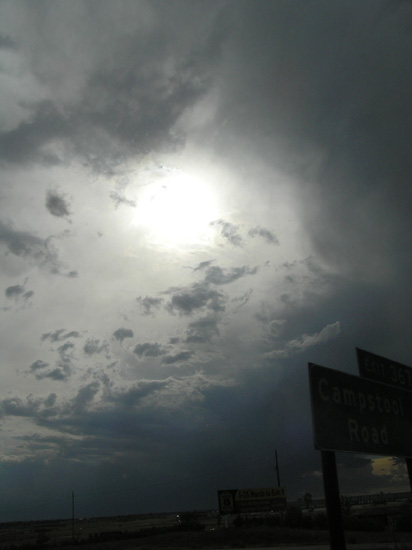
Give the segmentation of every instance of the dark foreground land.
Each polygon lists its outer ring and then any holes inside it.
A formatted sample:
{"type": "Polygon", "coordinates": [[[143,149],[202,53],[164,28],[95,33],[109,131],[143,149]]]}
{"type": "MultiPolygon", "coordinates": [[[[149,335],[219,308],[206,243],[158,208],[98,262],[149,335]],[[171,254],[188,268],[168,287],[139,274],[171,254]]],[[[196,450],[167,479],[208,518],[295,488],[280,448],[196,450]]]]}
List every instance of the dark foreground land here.
{"type": "MultiPolygon", "coordinates": [[[[73,522],[69,520],[33,522],[21,522],[0,524],[0,550],[64,549],[117,550],[231,549],[272,548],[281,547],[300,548],[305,546],[309,548],[329,547],[329,533],[325,525],[310,525],[311,528],[302,528],[302,524],[293,526],[279,525],[275,518],[267,519],[258,518],[219,520],[215,514],[192,514],[179,517],[173,514],[84,519],[73,522]]],[[[383,550],[412,550],[412,531],[402,531],[392,526],[376,523],[361,523],[357,520],[351,525],[358,530],[345,530],[345,537],[348,549],[359,544],[359,549],[368,547],[383,550]],[[368,530],[360,530],[366,526],[368,530]]]]}

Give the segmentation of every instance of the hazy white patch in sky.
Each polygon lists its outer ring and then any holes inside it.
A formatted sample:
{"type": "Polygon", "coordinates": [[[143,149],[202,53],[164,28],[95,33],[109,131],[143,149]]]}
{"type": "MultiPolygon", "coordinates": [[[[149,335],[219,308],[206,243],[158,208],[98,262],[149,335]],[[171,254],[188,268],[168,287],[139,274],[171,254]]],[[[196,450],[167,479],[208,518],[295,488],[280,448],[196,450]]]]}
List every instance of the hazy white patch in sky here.
{"type": "Polygon", "coordinates": [[[207,182],[205,175],[190,174],[183,170],[164,167],[145,176],[148,181],[136,189],[136,201],[137,207],[134,214],[132,224],[137,226],[143,234],[149,245],[158,245],[167,247],[192,246],[204,243],[211,239],[210,222],[219,214],[218,197],[214,195],[213,189],[207,182]]]}

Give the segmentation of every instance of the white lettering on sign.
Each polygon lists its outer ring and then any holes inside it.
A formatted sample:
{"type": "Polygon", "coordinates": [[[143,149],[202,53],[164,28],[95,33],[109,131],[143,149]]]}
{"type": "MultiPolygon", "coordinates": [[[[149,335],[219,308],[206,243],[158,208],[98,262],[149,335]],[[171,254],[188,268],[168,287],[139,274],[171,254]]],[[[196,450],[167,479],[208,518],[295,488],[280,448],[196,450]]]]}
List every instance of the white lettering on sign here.
{"type": "Polygon", "coordinates": [[[318,392],[321,399],[325,402],[331,401],[336,404],[355,409],[361,413],[370,412],[376,412],[393,415],[400,417],[404,417],[402,398],[390,399],[381,395],[378,391],[374,393],[368,393],[361,391],[357,391],[347,388],[343,388],[331,385],[325,378],[320,378],[318,385],[318,392]]]}
{"type": "Polygon", "coordinates": [[[374,375],[370,378],[382,379],[381,380],[395,385],[401,387],[412,388],[412,368],[395,363],[385,359],[379,359],[379,357],[372,354],[367,355],[363,351],[362,360],[364,370],[366,375],[374,375]]]}
{"type": "Polygon", "coordinates": [[[268,499],[280,498],[285,497],[285,491],[283,487],[277,488],[270,488],[248,489],[238,490],[236,498],[239,500],[268,499]]]}
{"type": "Polygon", "coordinates": [[[387,427],[385,424],[380,430],[375,427],[370,427],[359,424],[359,423],[356,419],[350,418],[348,421],[348,426],[349,436],[351,441],[367,443],[371,442],[375,444],[382,444],[387,445],[389,444],[387,427]]]}
{"type": "Polygon", "coordinates": [[[402,364],[369,352],[356,348],[357,354],[359,371],[362,377],[403,388],[408,390],[412,390],[412,368],[402,364]]]}

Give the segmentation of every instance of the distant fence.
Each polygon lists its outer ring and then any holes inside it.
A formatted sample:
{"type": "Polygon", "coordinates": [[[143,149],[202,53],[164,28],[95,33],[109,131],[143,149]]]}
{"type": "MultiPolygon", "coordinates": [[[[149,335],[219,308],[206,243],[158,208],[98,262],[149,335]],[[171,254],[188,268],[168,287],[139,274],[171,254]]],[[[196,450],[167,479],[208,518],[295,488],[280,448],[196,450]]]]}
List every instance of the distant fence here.
{"type": "MultiPolygon", "coordinates": [[[[393,492],[391,493],[381,493],[361,495],[348,495],[350,496],[342,495],[345,501],[353,505],[378,504],[393,502],[410,501],[412,498],[412,492],[393,492]]],[[[310,506],[314,508],[323,508],[326,506],[325,499],[312,499],[310,506]]],[[[292,503],[300,507],[305,508],[306,504],[303,499],[299,499],[296,503],[292,503]]]]}

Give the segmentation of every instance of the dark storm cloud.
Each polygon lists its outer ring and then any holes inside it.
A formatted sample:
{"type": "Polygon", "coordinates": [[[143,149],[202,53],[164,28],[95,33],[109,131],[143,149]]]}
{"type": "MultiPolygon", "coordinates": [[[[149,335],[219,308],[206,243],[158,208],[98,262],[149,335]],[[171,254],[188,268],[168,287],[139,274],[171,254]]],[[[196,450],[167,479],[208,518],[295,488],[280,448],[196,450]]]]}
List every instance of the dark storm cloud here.
{"type": "Polygon", "coordinates": [[[253,293],[253,289],[248,289],[244,294],[238,297],[233,298],[232,301],[233,303],[237,304],[236,307],[235,312],[248,303],[253,293]]]}
{"type": "MultiPolygon", "coordinates": [[[[307,199],[301,212],[309,236],[321,255],[341,268],[368,271],[364,253],[366,247],[369,257],[397,258],[398,251],[406,251],[412,222],[405,206],[411,203],[411,187],[407,183],[412,175],[412,163],[409,145],[412,138],[412,106],[408,98],[412,83],[410,70],[410,33],[405,23],[411,16],[412,4],[403,4],[401,9],[382,15],[383,2],[363,2],[355,6],[350,2],[330,3],[297,1],[292,3],[260,2],[259,7],[247,2],[238,3],[232,29],[235,45],[231,51],[231,78],[224,81],[225,97],[219,109],[222,127],[218,144],[226,154],[239,156],[238,147],[252,144],[258,155],[267,159],[273,154],[273,163],[299,181],[307,199]],[[365,224],[364,214],[367,210],[372,218],[365,224]],[[392,223],[392,214],[396,216],[397,223],[392,223]],[[250,97],[253,81],[253,101],[250,97]],[[259,40],[255,39],[259,28],[259,40]]],[[[253,178],[252,168],[247,173],[253,178]]]]}
{"type": "Polygon", "coordinates": [[[26,291],[23,295],[23,297],[24,301],[28,300],[33,297],[34,293],[34,291],[26,291]]]}
{"type": "Polygon", "coordinates": [[[173,295],[166,307],[171,313],[177,312],[181,315],[190,315],[195,312],[201,311],[205,309],[217,312],[224,311],[227,298],[224,294],[218,291],[210,289],[206,284],[195,284],[191,287],[184,289],[167,291],[167,293],[172,293],[173,295]]]}
{"type": "Polygon", "coordinates": [[[24,287],[20,285],[9,286],[5,291],[5,294],[7,298],[18,297],[22,294],[24,293],[24,287]]]}
{"type": "Polygon", "coordinates": [[[49,379],[57,381],[64,381],[68,379],[71,375],[72,371],[72,366],[69,358],[66,356],[59,360],[54,367],[47,363],[41,360],[35,361],[29,368],[29,372],[33,374],[37,380],[49,379]]]}
{"type": "Polygon", "coordinates": [[[57,192],[49,190],[46,196],[46,207],[49,212],[54,216],[59,217],[65,217],[70,215],[69,203],[65,197],[57,192]]]}
{"type": "Polygon", "coordinates": [[[118,328],[113,334],[116,340],[120,341],[121,343],[126,338],[131,338],[135,335],[131,329],[123,328],[118,328]]]}
{"type": "Polygon", "coordinates": [[[162,363],[168,365],[172,365],[174,364],[188,361],[193,355],[194,353],[193,351],[185,350],[182,351],[175,354],[173,354],[165,355],[162,359],[162,363]]]}
{"type": "Polygon", "coordinates": [[[156,82],[156,78],[143,80],[131,70],[129,75],[99,74],[91,79],[86,97],[100,98],[98,102],[92,102],[88,99],[77,105],[72,105],[63,115],[50,100],[32,106],[33,116],[31,120],[20,123],[18,127],[0,134],[0,158],[10,163],[24,163],[36,161],[48,164],[57,164],[62,162],[58,156],[47,151],[46,147],[58,139],[63,139],[67,147],[96,171],[109,175],[130,155],[135,155],[137,150],[141,154],[158,147],[177,147],[180,143],[180,138],[171,133],[171,128],[184,110],[195,102],[204,92],[204,85],[190,77],[172,78],[166,83],[156,82]],[[134,96],[134,102],[129,101],[134,96]]]}
{"type": "Polygon", "coordinates": [[[59,365],[52,369],[45,371],[36,372],[35,377],[39,380],[45,379],[47,378],[56,381],[65,381],[71,376],[72,372],[71,365],[67,362],[62,361],[59,365]]]}
{"type": "Polygon", "coordinates": [[[11,224],[7,224],[0,221],[0,244],[3,243],[9,252],[15,256],[33,261],[36,264],[40,267],[46,269],[53,274],[71,277],[74,272],[65,273],[62,269],[62,264],[59,259],[58,254],[54,246],[51,238],[43,239],[31,233],[14,229],[11,224]]]}
{"type": "Polygon", "coordinates": [[[164,355],[166,351],[161,344],[157,343],[158,342],[152,343],[147,342],[145,343],[137,344],[134,349],[134,353],[139,357],[158,357],[164,355]]]}
{"type": "MultiPolygon", "coordinates": [[[[160,400],[162,392],[167,394],[169,390],[179,392],[191,391],[189,386],[182,380],[168,379],[164,380],[142,380],[126,389],[115,389],[96,380],[80,387],[71,399],[58,401],[54,393],[45,398],[35,398],[29,395],[27,398],[13,397],[0,401],[0,416],[24,416],[32,418],[38,425],[61,431],[64,436],[70,433],[88,435],[75,450],[75,456],[86,458],[91,452],[92,448],[96,450],[94,460],[99,459],[99,454],[130,437],[133,448],[140,448],[160,444],[167,430],[168,412],[160,413],[155,404],[144,413],[143,403],[146,399],[158,395],[160,400]],[[103,385],[105,385],[107,394],[104,407],[92,408],[103,385]],[[139,416],[135,414],[138,408],[141,408],[139,416]],[[95,441],[98,434],[100,442],[95,441]]],[[[70,450],[64,445],[59,445],[57,449],[63,453],[70,450]]]]}
{"type": "Polygon", "coordinates": [[[102,342],[101,343],[99,339],[90,338],[86,342],[83,348],[84,353],[89,356],[94,354],[98,354],[102,352],[108,353],[109,352],[109,348],[108,343],[104,341],[102,342]]]}
{"type": "Polygon", "coordinates": [[[217,227],[218,230],[221,236],[234,246],[239,246],[242,244],[243,240],[241,236],[238,231],[239,227],[229,222],[220,219],[210,223],[211,226],[217,227]]]}
{"type": "Polygon", "coordinates": [[[26,302],[35,295],[33,290],[26,291],[24,286],[20,285],[14,285],[6,288],[5,292],[6,298],[13,299],[17,302],[26,302]]]}
{"type": "Polygon", "coordinates": [[[189,323],[188,327],[186,331],[185,342],[188,343],[206,343],[211,341],[214,336],[218,336],[219,332],[218,327],[219,319],[215,314],[210,316],[206,316],[189,323]]]}
{"type": "MultiPolygon", "coordinates": [[[[43,398],[36,398],[30,395],[24,399],[14,396],[0,401],[0,416],[23,416],[32,417],[38,424],[65,431],[72,430],[77,434],[81,433],[88,434],[94,439],[96,433],[107,438],[109,442],[123,438],[126,434],[141,433],[149,442],[152,423],[159,421],[167,423],[168,413],[160,414],[154,403],[152,413],[138,416],[131,414],[146,398],[163,391],[167,393],[169,388],[178,390],[181,386],[182,392],[191,390],[188,381],[169,378],[165,380],[142,380],[125,389],[114,388],[108,383],[101,380],[96,380],[79,387],[74,396],[68,400],[58,399],[54,392],[43,398]],[[102,386],[105,386],[107,393],[104,406],[94,410],[89,407],[95,399],[102,386]],[[113,431],[114,424],[118,428],[113,431]],[[143,421],[147,426],[142,426],[143,421]]],[[[84,441],[86,448],[88,442],[84,441]]]]}
{"type": "Polygon", "coordinates": [[[31,365],[30,365],[29,369],[33,372],[47,368],[49,365],[49,364],[41,360],[37,360],[31,365]]]}
{"type": "Polygon", "coordinates": [[[165,388],[169,384],[169,380],[142,380],[128,389],[116,390],[111,393],[108,400],[117,408],[126,409],[140,404],[143,399],[165,388]]]}
{"type": "MultiPolygon", "coordinates": [[[[58,413],[59,409],[55,408],[57,397],[55,393],[51,393],[45,398],[37,398],[30,395],[23,399],[19,397],[15,396],[0,401],[0,416],[23,416],[38,419],[42,417],[52,416],[58,413]]],[[[35,363],[42,363],[39,361],[35,363]]]]}
{"type": "Polygon", "coordinates": [[[205,283],[211,283],[217,285],[229,284],[247,275],[253,275],[257,273],[257,267],[251,268],[246,266],[238,267],[234,267],[226,270],[221,268],[217,266],[212,266],[207,268],[205,275],[205,283]]]}
{"type": "Polygon", "coordinates": [[[83,413],[87,407],[93,400],[98,392],[100,388],[100,384],[97,380],[84,386],[79,389],[76,396],[73,400],[73,410],[75,414],[83,413]]]}
{"type": "Polygon", "coordinates": [[[62,115],[50,101],[47,101],[31,106],[33,113],[32,120],[21,122],[18,127],[0,134],[0,158],[9,163],[24,163],[36,160],[42,163],[53,164],[60,162],[57,156],[52,156],[44,151],[43,147],[48,145],[56,139],[70,136],[73,132],[72,126],[68,119],[62,115]]]}
{"type": "Polygon", "coordinates": [[[160,75],[153,73],[149,76],[145,77],[129,65],[125,74],[124,69],[101,72],[92,79],[89,85],[90,97],[99,97],[103,100],[98,104],[92,104],[89,100],[79,107],[87,118],[89,123],[96,128],[104,128],[107,132],[121,141],[129,151],[145,151],[176,144],[178,140],[170,131],[175,122],[185,109],[195,103],[206,91],[206,82],[187,71],[179,76],[174,76],[164,79],[160,75]]]}
{"type": "Polygon", "coordinates": [[[7,416],[16,416],[29,417],[34,416],[38,412],[41,401],[30,396],[25,401],[18,397],[12,397],[4,399],[0,403],[0,414],[2,417],[7,416]]]}
{"type": "Polygon", "coordinates": [[[258,270],[257,267],[251,268],[247,266],[233,267],[226,269],[216,266],[210,265],[214,262],[213,261],[205,261],[198,264],[194,269],[194,271],[200,271],[204,272],[204,283],[208,284],[221,285],[229,284],[243,277],[256,274],[258,270]]]}
{"type": "MultiPolygon", "coordinates": [[[[241,198],[244,190],[263,220],[246,218],[239,226],[220,218],[212,225],[231,254],[243,252],[247,232],[255,247],[285,244],[290,230],[318,260],[301,260],[292,243],[288,251],[272,246],[274,271],[281,280],[268,278],[264,289],[258,281],[271,271],[260,269],[253,278],[253,292],[244,285],[235,297],[221,293],[215,285],[246,284],[252,269],[236,259],[224,269],[206,260],[192,270],[203,279],[197,285],[171,280],[163,285],[177,285],[162,294],[136,298],[137,306],[146,317],[165,308],[188,324],[164,346],[137,333],[134,363],[160,363],[176,371],[185,363],[218,373],[222,385],[199,376],[135,381],[118,377],[122,359],[104,375],[93,365],[107,336],[104,332],[86,342],[77,384],[75,376],[66,386],[69,393],[39,398],[8,397],[0,402],[0,416],[25,417],[42,427],[60,431],[62,437],[22,436],[17,445],[27,443],[28,458],[4,467],[4,484],[11,483],[10,497],[25,478],[32,490],[24,494],[25,501],[53,486],[52,496],[74,479],[86,492],[93,482],[100,488],[109,482],[115,490],[164,476],[176,479],[183,471],[194,476],[188,487],[167,488],[155,495],[121,496],[125,512],[151,509],[198,509],[215,507],[217,488],[266,485],[273,477],[273,451],[278,447],[282,480],[291,499],[307,491],[322,497],[320,456],[313,449],[306,361],[356,373],[355,344],[408,364],[412,355],[407,332],[410,317],[411,229],[412,124],[410,55],[412,11],[410,2],[354,1],[324,2],[318,0],[183,2],[123,2],[120,10],[109,2],[100,2],[96,18],[77,4],[79,17],[64,43],[62,90],[76,84],[69,58],[75,59],[84,78],[65,105],[65,98],[24,105],[26,120],[0,135],[0,158],[21,168],[26,162],[59,163],[72,160],[107,175],[123,170],[126,159],[136,160],[153,150],[155,155],[187,144],[212,151],[243,182],[233,189],[241,198]],[[272,205],[281,209],[285,194],[298,221],[280,220],[275,236],[264,213],[272,205]],[[223,348],[217,341],[225,307],[230,301],[239,324],[229,324],[223,348]],[[192,345],[216,354],[216,364],[196,364],[192,345]],[[223,466],[230,465],[223,474],[203,481],[198,475],[223,466]],[[204,118],[192,113],[203,98],[209,101],[204,118]],[[147,8],[150,22],[137,29],[139,10],[147,8]],[[79,58],[66,53],[72,42],[81,44],[79,58]],[[198,129],[186,136],[184,114],[198,129]],[[118,21],[130,22],[125,31],[119,30],[118,21]],[[54,451],[56,458],[45,461],[44,454],[54,451]],[[242,327],[235,341],[229,335],[242,327]],[[250,465],[238,470],[241,460],[250,465]],[[177,351],[179,343],[189,348],[177,351]]],[[[33,53],[25,58],[46,91],[57,97],[59,64],[46,58],[67,22],[58,11],[36,3],[22,3],[16,13],[17,20],[28,9],[26,35],[35,34],[33,53]]],[[[75,372],[76,350],[70,340],[81,336],[78,332],[52,329],[41,338],[54,348],[58,360],[36,361],[28,368],[31,375],[48,383],[67,381],[75,372]]],[[[0,242],[13,254],[59,273],[59,261],[49,242],[0,223],[0,242]]],[[[383,477],[372,475],[372,460],[350,458],[338,458],[342,493],[397,482],[395,472],[383,477]]],[[[119,187],[111,196],[115,206],[132,206],[119,187]]],[[[67,313],[53,303],[46,314],[51,316],[46,327],[62,326],[51,315],[67,313]]],[[[132,330],[119,328],[112,336],[118,341],[135,336],[132,330]]],[[[118,512],[111,499],[103,516],[118,512]]],[[[17,284],[9,297],[25,296],[17,284]]],[[[87,509],[95,516],[104,499],[87,509]]],[[[4,510],[10,507],[10,498],[4,498],[4,510]]]]}
{"type": "Polygon", "coordinates": [[[8,35],[0,34],[0,48],[9,49],[14,49],[16,48],[16,44],[15,43],[8,35]]]}
{"type": "Polygon", "coordinates": [[[53,332],[45,333],[44,333],[41,338],[42,341],[46,340],[50,340],[52,342],[57,342],[71,338],[80,338],[81,334],[77,331],[67,331],[64,329],[59,329],[53,332]]]}
{"type": "Polygon", "coordinates": [[[144,315],[149,315],[153,314],[156,309],[160,308],[161,304],[162,304],[163,300],[162,298],[158,298],[147,296],[143,299],[140,295],[136,300],[139,305],[141,310],[144,315]]]}
{"type": "Polygon", "coordinates": [[[75,347],[73,343],[71,342],[65,342],[65,343],[58,347],[58,351],[59,355],[63,358],[68,357],[66,356],[71,355],[75,347]]]}
{"type": "MultiPolygon", "coordinates": [[[[49,379],[57,381],[65,381],[70,378],[74,370],[75,357],[74,356],[75,346],[71,341],[66,341],[56,349],[58,358],[53,365],[42,360],[37,360],[30,365],[28,372],[34,375],[37,380],[49,379]]],[[[50,339],[53,342],[65,340],[65,338],[61,331],[57,331],[52,335],[43,335],[42,340],[50,339]]]]}
{"type": "Polygon", "coordinates": [[[49,378],[58,381],[65,381],[69,379],[72,375],[74,371],[74,362],[75,360],[73,354],[74,346],[71,342],[67,342],[58,348],[58,352],[60,359],[56,363],[56,367],[48,371],[42,371],[36,374],[36,379],[49,378]]]}
{"type": "MultiPolygon", "coordinates": [[[[181,32],[178,24],[171,24],[175,17],[167,5],[159,6],[154,5],[147,9],[158,19],[149,36],[144,32],[125,34],[120,42],[111,41],[109,57],[105,48],[96,57],[93,68],[87,76],[82,95],[63,106],[52,100],[43,101],[29,106],[32,112],[30,119],[22,122],[15,128],[0,135],[1,157],[8,162],[25,163],[34,160],[47,163],[61,163],[59,156],[47,150],[47,146],[58,140],[64,144],[67,152],[74,154],[95,170],[108,175],[113,174],[127,158],[145,154],[152,150],[169,150],[183,145],[185,136],[173,127],[182,114],[204,96],[211,84],[210,71],[220,52],[220,46],[225,37],[225,27],[218,13],[216,26],[212,24],[212,34],[202,32],[196,34],[196,47],[186,47],[186,38],[181,32]],[[168,72],[163,69],[170,63],[172,70],[168,72]],[[181,46],[176,50],[172,49],[176,42],[181,46]]],[[[100,32],[93,23],[85,36],[79,28],[79,39],[86,49],[90,42],[89,31],[92,37],[100,32]]],[[[33,64],[38,78],[46,84],[50,80],[34,57],[33,64]]],[[[180,11],[179,21],[186,20],[193,8],[189,5],[180,11]]],[[[106,8],[101,11],[102,21],[112,24],[110,11],[106,8]]],[[[202,27],[200,14],[196,12],[195,19],[189,23],[202,27]]],[[[76,62],[70,66],[75,72],[66,77],[76,79],[76,62]]],[[[9,39],[3,37],[4,46],[10,46],[9,39]]],[[[36,19],[35,9],[31,16],[36,19]]],[[[115,25],[117,32],[124,33],[115,25]]]]}
{"type": "Polygon", "coordinates": [[[90,78],[85,94],[86,100],[77,107],[82,119],[86,119],[90,127],[102,129],[121,143],[122,147],[113,155],[113,160],[124,155],[179,146],[185,137],[172,128],[183,113],[197,102],[208,91],[211,84],[210,73],[221,52],[221,46],[226,37],[226,25],[219,9],[210,12],[211,33],[196,33],[196,44],[188,48],[184,45],[186,40],[180,29],[180,24],[185,20],[196,27],[204,19],[198,11],[198,7],[187,4],[179,12],[179,25],[171,24],[175,17],[175,10],[164,4],[160,6],[152,6],[158,23],[152,30],[152,35],[146,42],[142,42],[138,34],[128,36],[117,48],[118,57],[115,63],[104,63],[90,78]],[[138,65],[131,61],[143,47],[145,54],[138,65]],[[166,63],[172,63],[173,69],[169,75],[164,69],[166,63]],[[171,44],[176,46],[176,40],[178,45],[174,51],[170,49],[171,44]]]}
{"type": "Polygon", "coordinates": [[[203,270],[211,265],[214,261],[215,260],[207,260],[209,261],[204,261],[199,263],[194,269],[193,267],[194,271],[196,271],[203,270]]]}
{"type": "Polygon", "coordinates": [[[260,237],[270,244],[274,244],[275,245],[279,244],[279,242],[276,236],[269,230],[258,226],[249,230],[248,234],[253,238],[256,237],[260,237]]]}

